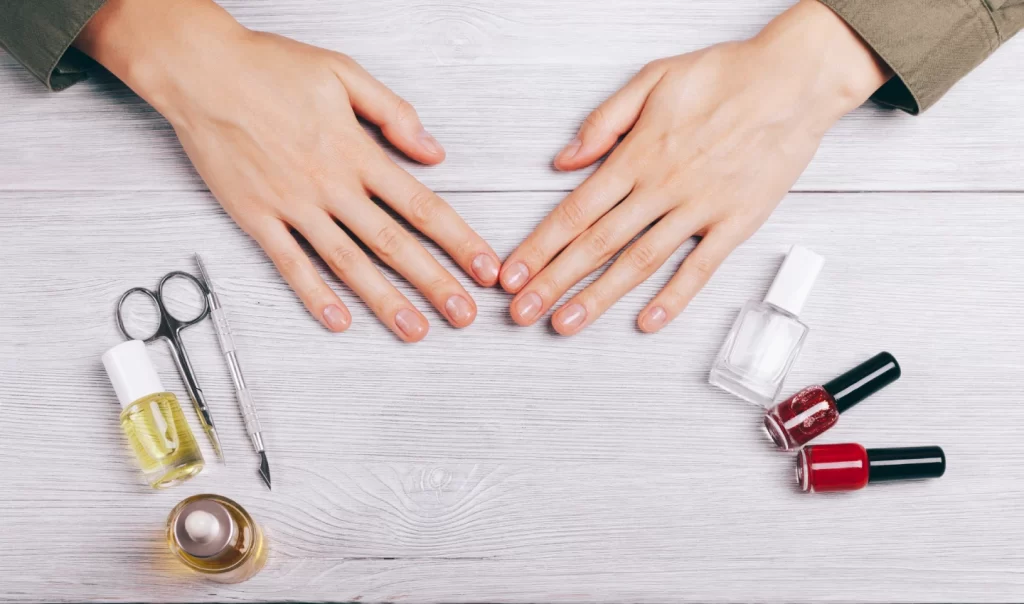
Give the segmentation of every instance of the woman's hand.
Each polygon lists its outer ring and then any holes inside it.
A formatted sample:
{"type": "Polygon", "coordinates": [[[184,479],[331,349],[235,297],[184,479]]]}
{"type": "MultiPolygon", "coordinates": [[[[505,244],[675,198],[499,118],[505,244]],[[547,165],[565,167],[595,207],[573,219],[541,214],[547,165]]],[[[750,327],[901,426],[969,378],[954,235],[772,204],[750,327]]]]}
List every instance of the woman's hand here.
{"type": "Polygon", "coordinates": [[[413,108],[345,56],[274,35],[248,31],[210,0],[110,0],[88,25],[75,44],[116,74],[168,119],[200,175],[231,217],[260,244],[311,313],[332,331],[345,331],[352,318],[342,301],[323,280],[290,231],[297,230],[336,273],[400,339],[415,343],[428,332],[428,319],[384,277],[353,237],[419,289],[454,327],[472,324],[477,311],[472,297],[415,238],[370,198],[380,199],[445,250],[469,274],[485,287],[496,284],[500,261],[492,249],[444,201],[391,161],[360,125],[357,114],[379,126],[390,143],[415,160],[432,165],[444,160],[444,150],[423,128],[413,108]]]}
{"type": "Polygon", "coordinates": [[[625,137],[600,168],[565,199],[506,260],[501,271],[501,285],[515,295],[509,312],[518,324],[531,325],[579,281],[605,263],[645,229],[652,227],[626,249],[602,276],[563,305],[552,317],[553,327],[563,335],[573,335],[594,321],[621,297],[650,276],[692,235],[702,238],[668,284],[638,316],[638,325],[644,332],[656,332],[680,314],[730,252],[760,227],[810,162],[824,133],[844,114],[861,104],[889,77],[886,67],[844,22],[816,0],[804,0],[769,24],[757,37],[651,63],[588,117],[577,135],[556,157],[555,167],[572,171],[592,164],[625,137]]]}

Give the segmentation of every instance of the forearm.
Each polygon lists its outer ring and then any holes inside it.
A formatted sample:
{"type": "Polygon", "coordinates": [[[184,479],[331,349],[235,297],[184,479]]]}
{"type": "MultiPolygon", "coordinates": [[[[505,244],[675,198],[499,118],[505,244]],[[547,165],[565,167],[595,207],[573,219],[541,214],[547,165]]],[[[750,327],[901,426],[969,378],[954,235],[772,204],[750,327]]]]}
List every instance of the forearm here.
{"type": "Polygon", "coordinates": [[[195,79],[198,75],[214,68],[232,48],[233,42],[249,32],[212,0],[174,0],[163,2],[148,0],[109,0],[85,27],[73,45],[100,63],[164,115],[171,113],[183,87],[185,78],[195,79]]]}
{"type": "Polygon", "coordinates": [[[816,0],[803,0],[769,23],[752,41],[757,51],[765,54],[765,61],[759,61],[759,70],[769,64],[779,74],[766,74],[779,82],[790,81],[795,87],[794,93],[811,100],[821,109],[830,112],[829,118],[837,119],[863,103],[892,76],[892,72],[865,41],[832,11],[816,0]]]}

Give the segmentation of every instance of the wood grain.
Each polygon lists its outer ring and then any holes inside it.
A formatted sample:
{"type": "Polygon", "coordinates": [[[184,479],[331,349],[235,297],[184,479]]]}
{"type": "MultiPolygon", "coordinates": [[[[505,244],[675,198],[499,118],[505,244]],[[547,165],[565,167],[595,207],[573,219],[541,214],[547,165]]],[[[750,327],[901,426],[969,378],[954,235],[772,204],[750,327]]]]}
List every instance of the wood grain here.
{"type": "MultiPolygon", "coordinates": [[[[588,0],[485,0],[460,4],[442,0],[353,2],[290,0],[271,3],[232,0],[223,4],[247,26],[280,33],[348,54],[417,107],[424,121],[449,151],[444,165],[428,169],[399,160],[427,185],[443,191],[570,190],[586,173],[558,174],[550,168],[555,153],[569,140],[586,115],[648,61],[755,34],[769,19],[790,4],[788,0],[682,3],[676,0],[595,3],[588,0]]],[[[847,117],[826,137],[818,156],[796,186],[798,190],[1018,190],[1024,188],[1024,78],[1024,40],[1013,40],[969,76],[933,109],[919,119],[868,105],[847,117]]],[[[164,120],[108,74],[59,94],[49,94],[8,56],[0,54],[0,139],[18,144],[0,144],[0,190],[194,190],[204,188],[164,120]]]]}
{"type": "MultiPolygon", "coordinates": [[[[353,311],[354,327],[344,335],[327,334],[304,310],[258,249],[204,192],[0,192],[0,404],[0,601],[298,601],[509,602],[652,601],[1020,601],[1024,595],[1020,502],[1024,492],[1023,408],[1014,399],[1024,388],[1018,348],[1024,336],[1024,245],[1019,236],[1024,194],[792,193],[763,229],[736,252],[680,319],[659,336],[643,336],[634,327],[635,315],[672,273],[686,249],[581,336],[561,339],[543,323],[524,330],[506,320],[507,295],[469,285],[482,310],[476,324],[462,332],[449,328],[405,284],[400,287],[429,314],[433,332],[420,345],[402,345],[344,288],[331,279],[353,311]],[[792,487],[792,456],[772,452],[758,429],[758,409],[712,389],[705,380],[712,359],[741,303],[763,294],[787,246],[804,243],[828,260],[804,316],[813,331],[785,390],[820,382],[885,348],[905,367],[903,379],[847,414],[824,441],[883,446],[940,444],[950,457],[948,475],[936,481],[882,485],[840,496],[803,496],[792,487]],[[117,296],[131,285],[153,285],[166,270],[189,268],[191,251],[201,250],[220,288],[265,425],[276,490],[267,493],[259,481],[213,332],[205,322],[184,335],[228,452],[229,466],[212,463],[200,478],[167,492],[150,491],[133,468],[117,422],[118,407],[98,359],[119,340],[111,313],[117,296]],[[265,571],[244,585],[218,586],[181,573],[160,541],[165,514],[182,497],[211,490],[240,500],[268,530],[273,550],[265,571]]],[[[559,201],[561,193],[451,193],[448,201],[504,255],[559,201]]],[[[150,346],[166,384],[186,400],[163,344],[150,346]]]]}

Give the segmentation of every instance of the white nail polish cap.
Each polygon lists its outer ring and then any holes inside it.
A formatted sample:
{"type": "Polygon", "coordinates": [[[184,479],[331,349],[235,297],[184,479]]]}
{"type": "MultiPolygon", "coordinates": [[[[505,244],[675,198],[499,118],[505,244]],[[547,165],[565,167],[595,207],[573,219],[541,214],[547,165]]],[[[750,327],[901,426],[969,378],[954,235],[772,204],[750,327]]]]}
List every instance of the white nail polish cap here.
{"type": "Polygon", "coordinates": [[[790,313],[798,317],[824,264],[824,258],[818,254],[802,246],[793,245],[778,272],[766,296],[764,301],[790,313]]]}
{"type": "Polygon", "coordinates": [[[103,364],[121,405],[124,408],[143,397],[165,391],[148,354],[145,344],[142,340],[130,340],[108,350],[102,357],[103,364]]]}

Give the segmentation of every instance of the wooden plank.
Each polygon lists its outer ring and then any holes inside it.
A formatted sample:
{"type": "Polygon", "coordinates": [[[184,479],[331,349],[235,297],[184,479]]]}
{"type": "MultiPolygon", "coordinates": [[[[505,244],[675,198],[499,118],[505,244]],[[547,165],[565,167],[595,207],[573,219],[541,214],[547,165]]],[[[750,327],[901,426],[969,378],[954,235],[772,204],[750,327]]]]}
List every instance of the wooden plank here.
{"type": "MultiPolygon", "coordinates": [[[[470,286],[482,310],[475,326],[460,332],[444,326],[432,310],[433,332],[419,345],[401,345],[342,287],[356,322],[344,336],[326,333],[304,310],[259,251],[204,192],[17,192],[0,194],[7,219],[0,227],[0,469],[0,601],[160,601],[300,600],[444,602],[625,601],[1020,601],[1024,595],[1019,505],[1024,489],[1023,408],[1013,398],[1024,389],[1018,346],[1024,335],[1024,247],[1018,232],[1024,205],[1022,194],[792,194],[760,232],[736,252],[678,322],[653,338],[634,330],[635,314],[669,276],[683,253],[579,337],[560,338],[544,325],[520,329],[506,320],[507,295],[470,286]],[[802,496],[792,486],[791,456],[772,452],[758,430],[758,410],[707,386],[706,372],[739,306],[764,293],[787,245],[798,242],[823,253],[828,262],[803,317],[813,330],[786,390],[826,379],[885,348],[904,366],[904,379],[848,413],[824,441],[859,441],[868,446],[943,445],[951,461],[947,476],[937,481],[883,485],[840,496],[802,496]],[[191,251],[202,250],[222,292],[266,427],[275,491],[262,488],[210,325],[186,332],[186,341],[226,445],[230,466],[214,463],[194,482],[152,493],[133,469],[117,424],[117,406],[98,360],[103,350],[119,341],[111,314],[117,295],[131,285],[152,285],[166,270],[189,268],[191,251]],[[161,523],[176,500],[198,492],[218,492],[241,500],[267,528],[274,552],[266,571],[246,584],[221,587],[180,574],[161,543],[161,523]]],[[[503,255],[560,199],[558,193],[450,194],[450,201],[503,255]]],[[[163,345],[151,346],[167,385],[185,399],[163,345]]]]}
{"type": "MultiPolygon", "coordinates": [[[[292,0],[270,4],[234,0],[225,4],[245,25],[284,34],[352,55],[376,76],[413,103],[449,152],[443,167],[408,167],[429,186],[442,191],[501,190],[568,190],[584,175],[555,173],[549,165],[587,114],[648,61],[751,35],[790,3],[784,0],[680,4],[679,0],[645,0],[641,3],[525,0],[513,3],[491,0],[462,5],[441,0],[362,2],[292,0]]],[[[843,121],[828,136],[815,160],[797,186],[798,190],[1021,190],[1024,186],[1024,79],[1024,41],[1010,42],[922,118],[865,106],[843,121]]],[[[0,128],[4,140],[21,143],[0,145],[0,189],[51,189],[190,190],[203,188],[165,121],[108,74],[60,94],[48,94],[7,56],[0,54],[0,128]]]]}

